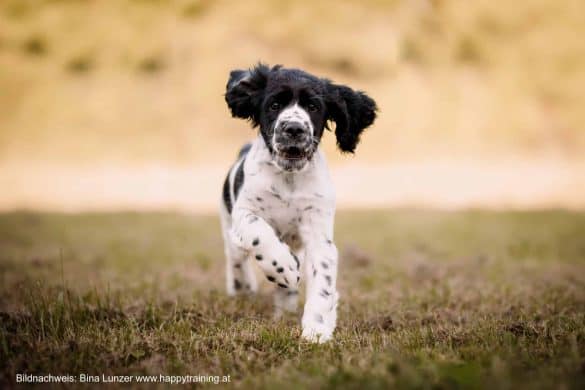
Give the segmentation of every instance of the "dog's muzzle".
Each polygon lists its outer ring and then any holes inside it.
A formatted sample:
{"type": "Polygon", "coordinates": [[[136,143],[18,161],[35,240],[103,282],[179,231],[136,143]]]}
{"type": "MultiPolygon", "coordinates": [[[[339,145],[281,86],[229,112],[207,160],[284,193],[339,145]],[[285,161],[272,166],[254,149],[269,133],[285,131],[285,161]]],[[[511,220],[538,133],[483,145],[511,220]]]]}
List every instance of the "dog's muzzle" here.
{"type": "Polygon", "coordinates": [[[277,163],[286,170],[296,170],[301,169],[310,158],[314,151],[312,140],[311,130],[300,121],[282,122],[275,130],[274,148],[277,159],[277,163]]]}

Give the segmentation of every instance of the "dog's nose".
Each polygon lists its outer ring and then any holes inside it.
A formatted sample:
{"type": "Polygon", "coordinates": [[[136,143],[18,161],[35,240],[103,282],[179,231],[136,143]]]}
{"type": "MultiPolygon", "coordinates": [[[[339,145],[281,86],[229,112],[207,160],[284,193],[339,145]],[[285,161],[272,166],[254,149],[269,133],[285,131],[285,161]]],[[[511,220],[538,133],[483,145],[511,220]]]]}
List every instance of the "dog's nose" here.
{"type": "Polygon", "coordinates": [[[283,130],[285,134],[286,135],[291,138],[297,138],[301,136],[304,132],[305,130],[300,123],[290,123],[285,126],[283,130]]]}

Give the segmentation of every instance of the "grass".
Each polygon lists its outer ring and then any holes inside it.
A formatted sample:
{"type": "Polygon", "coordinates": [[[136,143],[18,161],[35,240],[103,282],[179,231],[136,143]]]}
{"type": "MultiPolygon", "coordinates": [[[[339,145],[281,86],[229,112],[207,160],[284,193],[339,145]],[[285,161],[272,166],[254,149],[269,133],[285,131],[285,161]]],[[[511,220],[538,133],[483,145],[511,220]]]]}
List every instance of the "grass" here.
{"type": "Polygon", "coordinates": [[[585,214],[560,211],[524,212],[453,212],[400,210],[392,211],[347,211],[339,213],[335,236],[341,255],[339,325],[334,341],[325,345],[302,343],[296,317],[273,323],[268,285],[264,285],[257,299],[228,299],[223,290],[223,257],[218,222],[215,217],[162,213],[61,214],[9,213],[0,217],[0,385],[13,384],[16,373],[78,374],[230,375],[230,386],[291,389],[296,388],[584,388],[585,372],[585,214]]]}

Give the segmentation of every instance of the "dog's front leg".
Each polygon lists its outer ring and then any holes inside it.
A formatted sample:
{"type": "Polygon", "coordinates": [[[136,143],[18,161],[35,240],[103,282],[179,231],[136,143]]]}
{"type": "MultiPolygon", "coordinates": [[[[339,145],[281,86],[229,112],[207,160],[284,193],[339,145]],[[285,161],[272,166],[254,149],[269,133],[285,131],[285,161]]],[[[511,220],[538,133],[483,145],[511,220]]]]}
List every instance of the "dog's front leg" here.
{"type": "Polygon", "coordinates": [[[310,341],[322,343],[331,339],[336,326],[338,294],[336,287],[338,256],[336,247],[328,235],[320,232],[311,234],[306,238],[305,273],[307,282],[306,299],[302,321],[302,337],[310,341]]]}
{"type": "Polygon", "coordinates": [[[271,226],[262,218],[247,210],[234,211],[232,227],[230,232],[233,243],[248,252],[251,258],[255,260],[265,274],[267,279],[271,282],[275,283],[281,288],[291,291],[296,291],[300,278],[300,262],[285,243],[281,242],[271,226]]]}

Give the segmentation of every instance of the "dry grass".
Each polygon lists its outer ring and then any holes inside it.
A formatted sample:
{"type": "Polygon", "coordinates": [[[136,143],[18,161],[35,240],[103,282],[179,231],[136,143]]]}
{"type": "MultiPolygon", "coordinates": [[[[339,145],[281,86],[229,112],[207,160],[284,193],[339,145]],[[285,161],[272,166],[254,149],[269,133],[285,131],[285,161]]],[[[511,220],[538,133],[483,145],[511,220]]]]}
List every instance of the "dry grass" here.
{"type": "Polygon", "coordinates": [[[341,212],[337,222],[337,240],[341,253],[339,326],[333,342],[321,347],[301,342],[295,319],[272,323],[267,285],[256,300],[230,299],[223,294],[223,258],[217,218],[164,213],[70,214],[15,213],[0,215],[0,383],[11,384],[15,372],[42,373],[142,373],[231,375],[233,386],[271,388],[391,388],[582,388],[585,383],[585,242],[585,215],[560,211],[532,212],[448,212],[405,210],[401,211],[341,212]]]}

